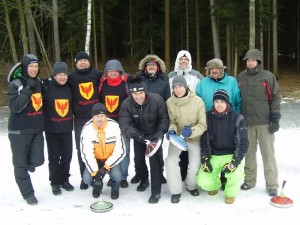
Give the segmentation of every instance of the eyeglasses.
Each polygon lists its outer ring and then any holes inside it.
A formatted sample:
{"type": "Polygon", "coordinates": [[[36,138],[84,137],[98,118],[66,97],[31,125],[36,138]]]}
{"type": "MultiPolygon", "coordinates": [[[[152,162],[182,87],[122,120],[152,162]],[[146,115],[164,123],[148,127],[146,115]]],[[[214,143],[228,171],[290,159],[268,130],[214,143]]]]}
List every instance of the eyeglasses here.
{"type": "Polygon", "coordinates": [[[109,70],[105,73],[108,74],[115,73],[119,73],[119,71],[117,70],[109,70]]]}

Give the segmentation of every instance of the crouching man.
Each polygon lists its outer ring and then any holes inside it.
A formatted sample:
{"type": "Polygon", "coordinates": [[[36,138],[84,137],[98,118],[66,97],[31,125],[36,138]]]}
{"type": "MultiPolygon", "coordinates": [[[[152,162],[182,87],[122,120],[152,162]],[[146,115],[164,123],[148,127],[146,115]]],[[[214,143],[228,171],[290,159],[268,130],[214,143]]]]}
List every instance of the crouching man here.
{"type": "Polygon", "coordinates": [[[85,164],[85,168],[83,176],[83,181],[87,184],[91,185],[93,188],[92,194],[94,198],[98,198],[102,191],[103,185],[102,181],[107,172],[112,180],[111,193],[111,199],[119,199],[119,189],[121,178],[121,172],[120,163],[125,155],[125,148],[124,143],[121,138],[121,132],[118,123],[111,119],[107,118],[107,110],[104,104],[98,103],[92,107],[92,119],[87,122],[84,126],[81,133],[81,153],[82,159],[85,164]]]}

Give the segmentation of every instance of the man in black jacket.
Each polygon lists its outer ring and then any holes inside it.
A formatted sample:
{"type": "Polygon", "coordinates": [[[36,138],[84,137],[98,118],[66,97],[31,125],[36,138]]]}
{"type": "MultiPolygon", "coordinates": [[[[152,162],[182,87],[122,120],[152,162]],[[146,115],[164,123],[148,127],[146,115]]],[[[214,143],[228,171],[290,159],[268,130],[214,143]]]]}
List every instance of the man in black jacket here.
{"type": "MultiPolygon", "coordinates": [[[[130,96],[123,101],[119,113],[119,123],[122,133],[126,136],[134,139],[134,159],[137,175],[141,181],[136,191],[144,191],[149,186],[149,182],[148,178],[149,174],[145,159],[146,143],[146,139],[151,141],[160,138],[162,139],[167,130],[169,125],[169,121],[166,103],[162,97],[154,93],[148,93],[146,89],[146,84],[139,77],[128,81],[130,96]]],[[[162,166],[160,162],[159,156],[162,150],[161,145],[159,149],[154,155],[149,158],[151,174],[151,196],[149,199],[149,203],[157,203],[160,199],[162,179],[161,174],[162,166]]]]}

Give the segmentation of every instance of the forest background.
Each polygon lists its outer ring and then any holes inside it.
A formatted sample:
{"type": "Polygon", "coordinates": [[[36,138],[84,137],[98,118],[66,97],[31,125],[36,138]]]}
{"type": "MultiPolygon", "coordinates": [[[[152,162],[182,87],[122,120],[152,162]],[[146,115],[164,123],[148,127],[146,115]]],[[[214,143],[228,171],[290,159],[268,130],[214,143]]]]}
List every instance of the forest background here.
{"type": "Polygon", "coordinates": [[[75,69],[74,58],[77,52],[84,50],[90,54],[92,66],[101,70],[107,60],[115,58],[119,59],[127,72],[132,75],[136,74],[139,62],[146,54],[155,54],[164,60],[168,72],[172,71],[178,51],[185,49],[191,53],[193,61],[193,68],[205,75],[206,62],[214,57],[221,58],[227,67],[227,72],[235,77],[245,67],[242,62],[242,58],[248,49],[258,48],[264,55],[264,68],[273,72],[277,78],[284,96],[291,96],[300,97],[300,0],[163,0],[23,0],[0,0],[0,81],[1,105],[6,105],[6,77],[9,70],[15,63],[19,62],[24,54],[31,53],[37,55],[41,62],[41,70],[40,77],[44,78],[50,75],[52,65],[57,61],[64,61],[68,63],[70,72],[75,69]]]}

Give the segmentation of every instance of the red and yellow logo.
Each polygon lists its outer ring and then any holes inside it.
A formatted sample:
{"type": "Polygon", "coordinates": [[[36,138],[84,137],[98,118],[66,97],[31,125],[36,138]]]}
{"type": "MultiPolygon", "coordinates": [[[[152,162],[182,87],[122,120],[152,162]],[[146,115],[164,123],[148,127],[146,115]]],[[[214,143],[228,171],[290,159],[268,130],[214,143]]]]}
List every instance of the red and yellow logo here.
{"type": "Polygon", "coordinates": [[[58,115],[62,117],[65,117],[67,114],[69,110],[69,100],[67,99],[55,99],[55,109],[58,115]]]}
{"type": "Polygon", "coordinates": [[[32,94],[31,98],[33,109],[34,107],[35,111],[37,111],[41,108],[43,104],[42,100],[42,96],[41,93],[36,93],[32,94]]]}
{"type": "Polygon", "coordinates": [[[111,114],[114,110],[115,111],[119,104],[119,96],[105,96],[105,104],[107,109],[111,114]]]}
{"type": "Polygon", "coordinates": [[[94,89],[93,84],[92,82],[85,82],[87,83],[83,83],[79,84],[79,89],[81,96],[87,100],[88,100],[92,97],[94,93],[94,89]]]}

